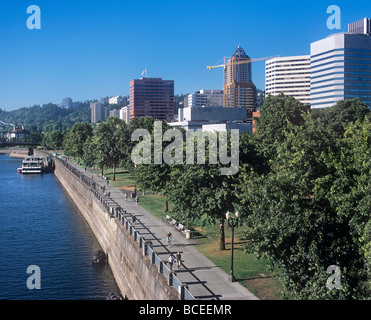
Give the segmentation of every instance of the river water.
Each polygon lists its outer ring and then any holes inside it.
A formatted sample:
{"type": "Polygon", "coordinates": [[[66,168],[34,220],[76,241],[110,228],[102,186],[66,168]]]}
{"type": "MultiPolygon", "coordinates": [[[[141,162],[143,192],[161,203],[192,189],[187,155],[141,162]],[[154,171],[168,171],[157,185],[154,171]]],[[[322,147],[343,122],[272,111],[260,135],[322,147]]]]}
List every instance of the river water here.
{"type": "Polygon", "coordinates": [[[14,159],[0,153],[0,300],[101,300],[106,298],[109,293],[119,291],[111,271],[108,265],[100,266],[92,265],[91,260],[93,253],[101,248],[91,229],[54,174],[34,175],[17,175],[17,168],[21,166],[21,159],[14,159]],[[41,285],[41,289],[29,289],[28,283],[41,285]],[[38,279],[38,270],[34,268],[27,271],[29,266],[38,266],[41,275],[38,279]]]}

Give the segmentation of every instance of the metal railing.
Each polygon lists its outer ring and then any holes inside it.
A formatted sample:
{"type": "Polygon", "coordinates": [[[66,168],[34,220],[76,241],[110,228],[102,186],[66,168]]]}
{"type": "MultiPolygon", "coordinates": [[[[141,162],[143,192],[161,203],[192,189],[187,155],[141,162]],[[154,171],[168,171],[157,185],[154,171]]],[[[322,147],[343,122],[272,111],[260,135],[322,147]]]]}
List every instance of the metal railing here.
{"type": "Polygon", "coordinates": [[[133,216],[130,214],[112,199],[107,197],[97,189],[97,185],[95,181],[84,174],[69,164],[66,160],[56,157],[53,155],[46,152],[42,152],[52,157],[72,173],[88,188],[105,209],[110,218],[114,218],[118,224],[128,231],[129,236],[136,242],[139,248],[143,248],[142,253],[144,257],[150,257],[152,264],[156,265],[158,272],[164,276],[168,281],[168,285],[174,287],[180,295],[180,299],[185,300],[195,300],[195,297],[191,293],[186,285],[182,283],[170,269],[164,261],[162,261],[158,254],[153,249],[151,241],[146,241],[145,237],[136,229],[135,224],[142,224],[137,218],[135,223],[132,222],[133,216]]]}

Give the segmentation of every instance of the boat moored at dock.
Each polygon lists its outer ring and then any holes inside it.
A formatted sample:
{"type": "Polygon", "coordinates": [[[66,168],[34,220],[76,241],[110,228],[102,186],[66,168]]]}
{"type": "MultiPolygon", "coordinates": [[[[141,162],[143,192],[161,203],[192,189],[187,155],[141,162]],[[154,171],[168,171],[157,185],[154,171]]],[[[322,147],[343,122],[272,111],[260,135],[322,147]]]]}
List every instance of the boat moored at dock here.
{"type": "Polygon", "coordinates": [[[22,162],[22,167],[18,169],[18,173],[27,174],[40,174],[44,173],[45,169],[44,161],[44,157],[40,156],[27,156],[22,162]]]}

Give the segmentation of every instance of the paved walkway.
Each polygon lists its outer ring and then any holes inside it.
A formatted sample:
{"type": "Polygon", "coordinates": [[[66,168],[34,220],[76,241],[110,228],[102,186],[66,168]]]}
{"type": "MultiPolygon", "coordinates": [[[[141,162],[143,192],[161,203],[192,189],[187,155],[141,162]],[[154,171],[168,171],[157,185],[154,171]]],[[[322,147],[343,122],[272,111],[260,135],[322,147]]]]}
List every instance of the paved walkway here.
{"type": "MultiPolygon", "coordinates": [[[[178,250],[181,254],[183,263],[178,271],[174,262],[173,270],[181,282],[188,285],[189,290],[196,299],[222,300],[257,300],[259,299],[243,286],[237,282],[229,282],[227,274],[202,254],[194,247],[195,241],[191,239],[187,240],[180,232],[173,227],[169,226],[166,222],[154,216],[140,206],[140,197],[138,206],[134,200],[128,198],[126,202],[123,192],[116,188],[109,186],[106,190],[111,191],[110,198],[127,211],[128,213],[136,215],[137,219],[135,228],[144,236],[146,240],[152,241],[154,251],[156,251],[162,260],[167,260],[170,254],[175,255],[178,250]],[[166,244],[166,235],[170,230],[173,235],[172,244],[170,245],[166,244]]],[[[100,186],[105,185],[107,186],[107,182],[103,179],[93,175],[76,164],[68,162],[83,173],[89,178],[93,176],[94,181],[100,186]]]]}

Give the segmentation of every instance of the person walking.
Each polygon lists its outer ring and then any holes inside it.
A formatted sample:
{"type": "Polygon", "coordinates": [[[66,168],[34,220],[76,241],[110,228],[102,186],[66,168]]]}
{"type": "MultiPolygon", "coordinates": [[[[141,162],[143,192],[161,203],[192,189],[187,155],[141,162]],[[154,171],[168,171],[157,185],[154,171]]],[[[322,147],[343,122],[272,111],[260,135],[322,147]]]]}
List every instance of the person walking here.
{"type": "Polygon", "coordinates": [[[125,201],[127,201],[127,196],[128,196],[126,192],[125,194],[125,201]]]}
{"type": "Polygon", "coordinates": [[[138,206],[139,199],[137,195],[136,198],[136,205],[138,206]]]}
{"type": "Polygon", "coordinates": [[[181,265],[181,255],[179,251],[178,251],[175,257],[177,265],[177,269],[179,270],[181,265]]]}
{"type": "Polygon", "coordinates": [[[174,262],[174,259],[172,255],[170,254],[169,258],[168,259],[168,260],[170,271],[172,271],[172,267],[174,262]]]}
{"type": "Polygon", "coordinates": [[[167,235],[167,244],[171,245],[172,235],[170,231],[169,231],[167,235]]]}

